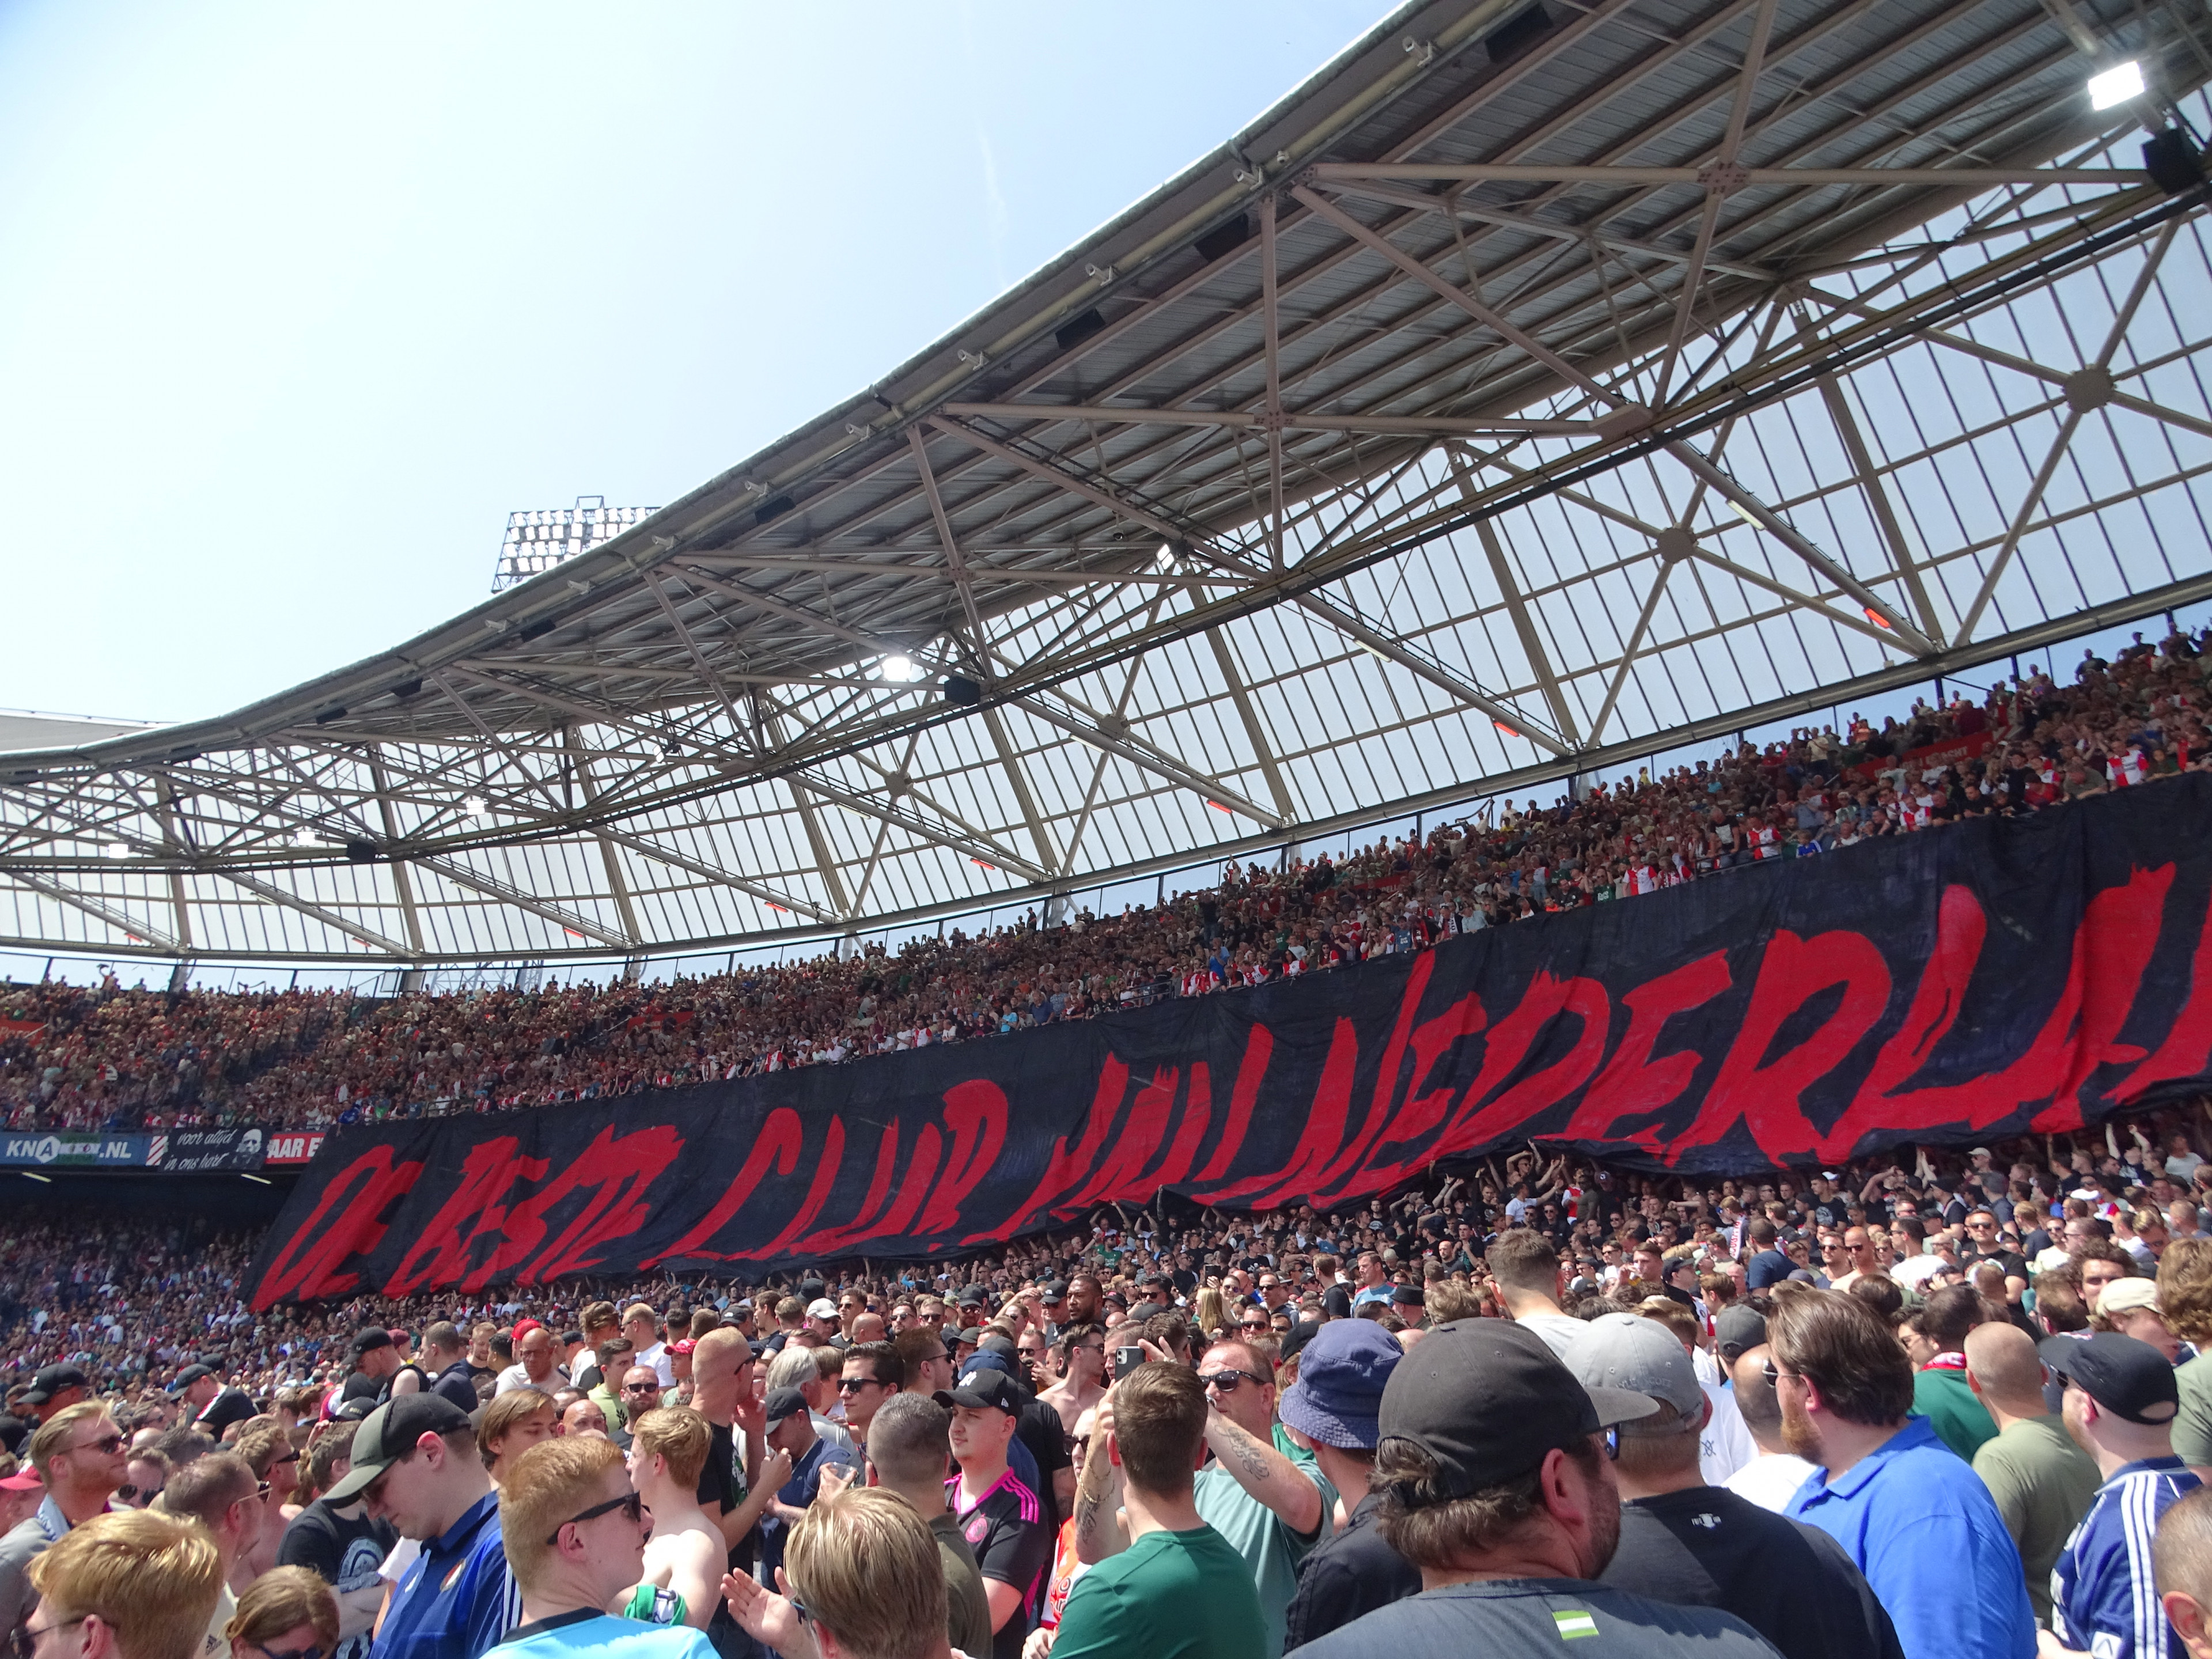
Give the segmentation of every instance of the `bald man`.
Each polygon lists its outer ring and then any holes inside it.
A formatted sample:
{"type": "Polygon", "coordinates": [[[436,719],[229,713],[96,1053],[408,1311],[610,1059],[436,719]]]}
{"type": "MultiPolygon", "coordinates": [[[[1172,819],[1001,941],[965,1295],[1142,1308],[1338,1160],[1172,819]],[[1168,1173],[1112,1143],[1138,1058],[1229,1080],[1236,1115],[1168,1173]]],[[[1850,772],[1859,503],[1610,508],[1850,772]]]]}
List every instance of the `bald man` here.
{"type": "Polygon", "coordinates": [[[2051,1571],[2069,1536],[2088,1507],[2102,1480],[2094,1461],[2070,1437],[2059,1417],[2046,1411],[2043,1390],[2045,1371],[2033,1340],[2014,1325],[1992,1322],[1970,1330],[1964,1343],[1967,1383],[1997,1425],[1998,1433],[1978,1449],[1972,1467],[1989,1487],[2021,1557],[2029,1597],[2039,1626],[2051,1623],[2051,1571]]]}

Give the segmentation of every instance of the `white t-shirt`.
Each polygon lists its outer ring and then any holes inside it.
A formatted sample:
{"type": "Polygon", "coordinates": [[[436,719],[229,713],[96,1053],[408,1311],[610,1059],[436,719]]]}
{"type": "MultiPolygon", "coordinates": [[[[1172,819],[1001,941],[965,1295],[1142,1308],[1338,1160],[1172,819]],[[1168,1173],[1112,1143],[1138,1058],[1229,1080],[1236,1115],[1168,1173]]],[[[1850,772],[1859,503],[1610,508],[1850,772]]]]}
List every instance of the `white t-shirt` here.
{"type": "Polygon", "coordinates": [[[634,1353],[630,1362],[632,1365],[650,1365],[654,1368],[664,1389],[675,1387],[676,1382],[672,1357],[665,1341],[660,1341],[642,1351],[634,1353]]]}
{"type": "Polygon", "coordinates": [[[1711,1414],[1700,1437],[1700,1469],[1708,1485],[1721,1486],[1759,1456],[1759,1449],[1742,1419],[1730,1388],[1700,1383],[1711,1407],[1711,1414]]]}
{"type": "Polygon", "coordinates": [[[1816,1467],[1802,1458],[1789,1453],[1759,1454],[1722,1484],[1728,1490],[1761,1508],[1779,1514],[1785,1511],[1790,1502],[1808,1477],[1816,1472],[1816,1467]]]}
{"type": "Polygon", "coordinates": [[[1515,1322],[1526,1326],[1540,1337],[1557,1356],[1565,1358],[1572,1346],[1589,1328],[1588,1322],[1564,1314],[1540,1312],[1516,1318],[1515,1322]]]}

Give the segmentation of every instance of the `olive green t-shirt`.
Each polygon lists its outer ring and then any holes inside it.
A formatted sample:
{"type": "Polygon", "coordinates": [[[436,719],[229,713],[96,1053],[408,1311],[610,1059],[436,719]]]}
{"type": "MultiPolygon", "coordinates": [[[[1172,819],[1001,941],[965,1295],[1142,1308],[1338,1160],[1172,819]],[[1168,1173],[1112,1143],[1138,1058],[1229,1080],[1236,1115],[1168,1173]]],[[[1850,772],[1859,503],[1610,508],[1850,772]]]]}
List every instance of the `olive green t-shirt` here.
{"type": "Polygon", "coordinates": [[[1267,1659],[1267,1635],[1251,1570],[1217,1529],[1204,1525],[1195,1530],[1148,1532],[1122,1552],[1090,1568],[1070,1592],[1052,1649],[1056,1659],[1267,1659]]]}
{"type": "Polygon", "coordinates": [[[994,1632],[988,1595],[975,1557],[957,1520],[948,1510],[932,1518],[929,1523],[938,1546],[948,1595],[948,1636],[951,1646],[961,1653],[979,1656],[990,1655],[994,1644],[994,1632]]]}
{"type": "Polygon", "coordinates": [[[2172,1425],[2172,1438],[2174,1454],[2192,1468],[2212,1465],[2212,1373],[2202,1358],[2180,1366],[2175,1373],[2179,1395],[2179,1412],[2172,1425]]]}
{"type": "Polygon", "coordinates": [[[2049,1626],[2052,1609],[2050,1591],[2052,1568],[2071,1532],[2087,1509],[2102,1480],[2095,1462],[2071,1439],[2057,1416],[2045,1416],[2014,1421],[2003,1431],[1982,1444],[1972,1458],[1972,1468],[1989,1488],[2021,1554],[2028,1595],[2038,1625],[2049,1626]]]}

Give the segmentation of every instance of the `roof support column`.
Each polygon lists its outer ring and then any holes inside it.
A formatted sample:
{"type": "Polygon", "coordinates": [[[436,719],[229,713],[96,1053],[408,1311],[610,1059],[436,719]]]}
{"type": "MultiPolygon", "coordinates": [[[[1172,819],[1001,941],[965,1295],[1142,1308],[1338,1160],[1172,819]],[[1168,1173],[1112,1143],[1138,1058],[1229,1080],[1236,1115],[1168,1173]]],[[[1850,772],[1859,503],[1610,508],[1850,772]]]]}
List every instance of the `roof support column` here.
{"type": "MultiPolygon", "coordinates": [[[[418,958],[425,954],[423,936],[409,871],[404,860],[394,859],[388,861],[410,953],[418,958]]],[[[371,744],[368,750],[368,763],[379,807],[380,822],[386,848],[395,845],[399,839],[398,826],[379,746],[371,744]]]]}
{"type": "MultiPolygon", "coordinates": [[[[629,944],[635,946],[642,943],[628,884],[614,844],[604,832],[594,834],[618,918],[629,944]]],[[[562,742],[587,806],[596,804],[598,792],[577,728],[572,724],[562,728],[562,742]]],[[[738,723],[735,709],[729,708],[733,727],[738,723]]],[[[666,601],[655,583],[655,591],[665,608],[666,601]]]]}
{"type": "MultiPolygon", "coordinates": [[[[1571,746],[1581,747],[1579,728],[1519,586],[1492,521],[1486,517],[1476,520],[1476,532],[1528,661],[1542,690],[1558,729],[1571,746]]],[[[1456,444],[1447,447],[1457,488],[1463,500],[1471,500],[1477,493],[1464,449],[1456,444]]]]}
{"type": "Polygon", "coordinates": [[[1279,814],[1285,826],[1294,824],[1300,815],[1239,671],[1231,649],[1220,628],[1206,629],[1206,635],[1279,814]]]}

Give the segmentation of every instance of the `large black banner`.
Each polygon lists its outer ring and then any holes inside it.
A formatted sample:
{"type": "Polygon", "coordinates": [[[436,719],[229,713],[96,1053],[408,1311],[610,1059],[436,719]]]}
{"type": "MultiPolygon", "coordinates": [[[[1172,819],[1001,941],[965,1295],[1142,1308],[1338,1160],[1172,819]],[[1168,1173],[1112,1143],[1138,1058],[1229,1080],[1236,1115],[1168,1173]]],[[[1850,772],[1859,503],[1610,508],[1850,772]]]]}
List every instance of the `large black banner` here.
{"type": "Polygon", "coordinates": [[[1701,1173],[1827,1162],[1903,1141],[1962,1145],[2004,1133],[2063,1129],[2204,1083],[2212,1048],[2212,777],[2196,774],[2017,821],[1985,820],[1763,867],[1449,940],[1430,951],[1018,1035],[599,1103],[339,1131],[313,1160],[256,1264],[254,1305],[375,1289],[392,1294],[581,1273],[729,1267],[748,1273],[811,1258],[936,1256],[1051,1225],[1108,1200],[1146,1200],[1162,1186],[1200,1201],[1249,1208],[1361,1199],[1443,1162],[1535,1139],[1701,1173]]]}

